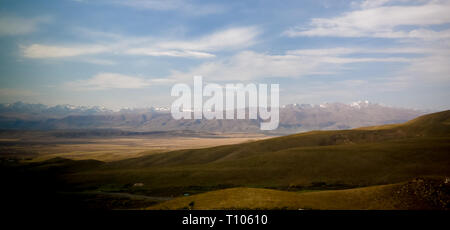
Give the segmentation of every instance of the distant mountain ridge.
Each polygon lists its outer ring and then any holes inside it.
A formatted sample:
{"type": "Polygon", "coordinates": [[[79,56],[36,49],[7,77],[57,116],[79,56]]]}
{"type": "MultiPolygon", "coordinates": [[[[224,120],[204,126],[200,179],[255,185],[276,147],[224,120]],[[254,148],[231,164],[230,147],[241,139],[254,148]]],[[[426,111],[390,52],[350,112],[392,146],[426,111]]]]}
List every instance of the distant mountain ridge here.
{"type": "MultiPolygon", "coordinates": [[[[124,109],[117,111],[98,106],[94,107],[65,105],[48,106],[41,104],[29,104],[21,102],[10,104],[0,104],[0,129],[21,129],[44,130],[73,129],[116,129],[132,131],[169,131],[186,130],[208,132],[261,132],[259,128],[260,120],[173,120],[168,108],[160,107],[156,108],[124,109]]],[[[280,110],[280,121],[279,128],[270,133],[287,134],[315,130],[348,129],[353,128],[398,123],[407,121],[426,113],[425,111],[410,109],[390,107],[366,101],[360,101],[349,104],[339,103],[327,103],[318,105],[306,104],[293,104],[282,106],[280,110]]]]}

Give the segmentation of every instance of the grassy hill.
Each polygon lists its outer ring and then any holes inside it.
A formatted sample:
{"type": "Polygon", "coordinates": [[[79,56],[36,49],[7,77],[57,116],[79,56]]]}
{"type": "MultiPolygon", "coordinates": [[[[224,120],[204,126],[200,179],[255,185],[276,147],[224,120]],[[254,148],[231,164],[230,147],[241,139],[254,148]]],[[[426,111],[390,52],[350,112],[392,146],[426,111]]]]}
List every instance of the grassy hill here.
{"type": "Polygon", "coordinates": [[[396,183],[409,180],[415,177],[427,175],[432,176],[450,175],[450,110],[420,117],[407,123],[378,128],[374,127],[339,131],[315,131],[241,144],[201,149],[184,150],[107,163],[93,170],[85,171],[68,175],[67,179],[79,184],[120,189],[127,189],[127,184],[139,182],[145,185],[140,189],[146,193],[162,193],[172,195],[180,195],[186,192],[199,192],[218,188],[242,186],[289,189],[326,189],[347,188],[396,183]]]}
{"type": "MultiPolygon", "coordinates": [[[[227,188],[241,187],[274,189],[291,191],[347,189],[352,188],[399,183],[421,176],[450,176],[450,110],[423,116],[403,124],[335,131],[315,131],[240,144],[198,149],[182,150],[111,162],[67,161],[57,160],[19,165],[13,169],[22,174],[29,173],[41,179],[50,180],[52,191],[58,188],[62,191],[88,191],[115,192],[162,197],[177,197],[187,193],[194,194],[227,188]]],[[[21,189],[35,189],[23,183],[21,189]]],[[[2,175],[12,175],[7,169],[2,175]]],[[[33,183],[29,184],[33,186],[40,186],[33,183]]]]}
{"type": "Polygon", "coordinates": [[[353,189],[329,191],[311,192],[289,192],[270,189],[246,188],[233,188],[214,191],[200,194],[189,197],[183,197],[164,202],[151,206],[146,209],[168,209],[172,210],[181,209],[198,209],[202,210],[225,209],[309,209],[336,210],[365,210],[369,209],[376,210],[392,210],[399,209],[403,210],[414,209],[450,209],[450,183],[446,183],[445,179],[429,178],[418,178],[410,182],[353,189]]]}
{"type": "Polygon", "coordinates": [[[304,147],[319,147],[341,145],[378,143],[388,141],[395,141],[418,138],[433,139],[436,137],[442,137],[446,138],[450,137],[450,111],[443,112],[426,115],[402,124],[377,127],[369,127],[350,130],[332,131],[314,131],[275,138],[249,143],[194,150],[176,151],[169,154],[163,154],[128,160],[117,162],[113,165],[120,167],[125,167],[129,165],[133,167],[163,166],[174,165],[200,164],[220,161],[235,160],[259,155],[262,153],[270,153],[290,149],[304,147]]]}

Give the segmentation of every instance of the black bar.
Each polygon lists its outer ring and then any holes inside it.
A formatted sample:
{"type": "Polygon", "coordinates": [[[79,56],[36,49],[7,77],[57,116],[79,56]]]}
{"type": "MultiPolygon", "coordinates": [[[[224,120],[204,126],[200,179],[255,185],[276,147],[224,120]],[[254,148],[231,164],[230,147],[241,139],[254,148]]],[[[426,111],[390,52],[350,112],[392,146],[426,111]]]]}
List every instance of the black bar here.
{"type": "Polygon", "coordinates": [[[83,228],[87,226],[92,227],[101,227],[110,226],[128,229],[147,227],[152,230],[156,226],[172,229],[218,229],[239,227],[249,229],[271,229],[279,227],[296,227],[296,229],[311,229],[329,227],[334,228],[338,226],[354,228],[374,228],[411,227],[424,226],[431,227],[446,226],[450,218],[450,212],[446,211],[323,211],[301,210],[297,211],[283,210],[279,211],[267,210],[252,211],[248,210],[220,210],[204,211],[192,210],[170,211],[92,211],[62,210],[40,211],[36,209],[9,212],[2,218],[4,222],[12,222],[17,226],[30,224],[34,227],[40,226],[45,227],[69,226],[83,228]],[[196,223],[182,224],[186,217],[193,217],[189,220],[194,220],[194,217],[215,218],[214,224],[208,223],[196,223]],[[236,217],[245,220],[253,219],[252,224],[240,222],[236,223],[236,217]],[[261,220],[262,216],[267,216],[266,223],[261,220]],[[256,216],[259,216],[259,223],[256,223],[256,216]],[[232,221],[230,223],[227,215],[231,216],[232,221]]]}

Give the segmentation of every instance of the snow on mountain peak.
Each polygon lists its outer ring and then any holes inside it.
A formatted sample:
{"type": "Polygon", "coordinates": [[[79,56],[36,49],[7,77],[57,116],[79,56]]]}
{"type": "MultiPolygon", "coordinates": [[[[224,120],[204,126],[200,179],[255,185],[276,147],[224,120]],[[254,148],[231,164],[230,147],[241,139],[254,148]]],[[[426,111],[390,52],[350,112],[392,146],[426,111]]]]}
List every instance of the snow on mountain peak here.
{"type": "Polygon", "coordinates": [[[367,107],[371,104],[368,100],[366,100],[362,101],[353,102],[349,105],[352,107],[360,109],[360,108],[367,107]]]}

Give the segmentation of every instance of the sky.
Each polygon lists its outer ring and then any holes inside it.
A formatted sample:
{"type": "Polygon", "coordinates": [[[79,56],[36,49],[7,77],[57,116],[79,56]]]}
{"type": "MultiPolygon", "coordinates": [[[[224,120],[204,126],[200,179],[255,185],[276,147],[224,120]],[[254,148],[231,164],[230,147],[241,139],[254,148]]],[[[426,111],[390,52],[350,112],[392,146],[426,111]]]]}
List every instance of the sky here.
{"type": "Polygon", "coordinates": [[[280,84],[280,104],[340,102],[347,103],[360,100],[367,100],[391,106],[422,109],[444,110],[450,107],[450,0],[373,0],[347,1],[339,0],[271,1],[129,0],[0,0],[0,103],[10,103],[18,101],[51,105],[64,104],[105,107],[114,109],[159,106],[169,106],[176,98],[170,96],[171,87],[178,82],[192,84],[194,75],[202,75],[205,82],[221,84],[231,83],[280,84]]]}

